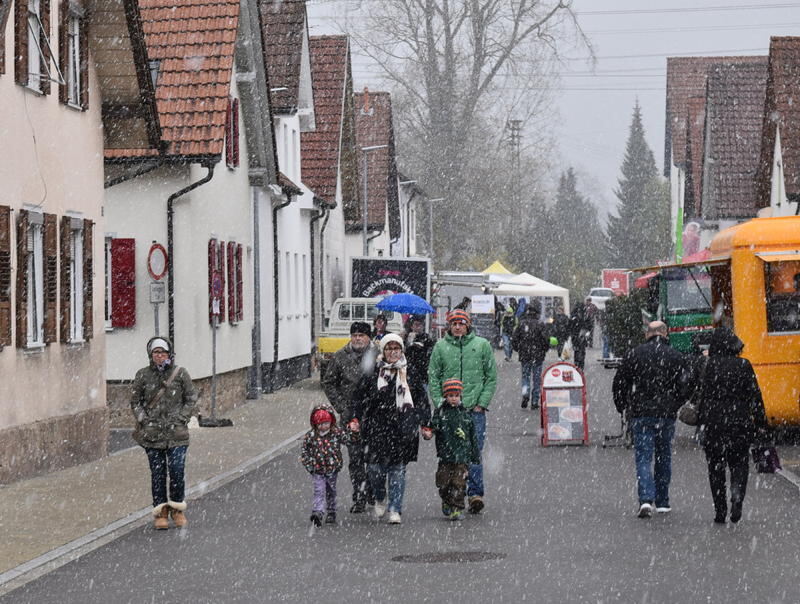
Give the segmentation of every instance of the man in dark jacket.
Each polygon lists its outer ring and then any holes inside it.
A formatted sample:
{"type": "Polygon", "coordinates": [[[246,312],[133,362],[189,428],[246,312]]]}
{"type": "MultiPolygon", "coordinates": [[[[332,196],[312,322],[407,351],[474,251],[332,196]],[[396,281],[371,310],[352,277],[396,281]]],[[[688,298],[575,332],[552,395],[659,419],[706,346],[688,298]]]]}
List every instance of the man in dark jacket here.
{"type": "Polygon", "coordinates": [[[557,349],[557,353],[560,358],[565,344],[570,334],[570,319],[567,315],[563,306],[558,306],[553,322],[553,335],[558,339],[557,349]]]}
{"type": "Polygon", "coordinates": [[[522,408],[527,408],[530,400],[532,409],[538,408],[541,384],[541,373],[544,360],[549,347],[549,339],[545,332],[545,327],[539,320],[542,305],[537,301],[533,301],[528,305],[512,339],[512,346],[518,353],[521,366],[522,408]]]}
{"type": "Polygon", "coordinates": [[[588,304],[575,303],[569,325],[569,335],[572,341],[574,353],[574,364],[583,371],[585,363],[586,349],[590,342],[594,325],[593,320],[589,313],[589,309],[588,304]]]}
{"type": "Polygon", "coordinates": [[[432,338],[425,330],[425,315],[412,315],[408,320],[405,326],[405,331],[403,335],[405,355],[408,365],[408,380],[428,386],[428,368],[431,354],[434,343],[432,338]]]}
{"type": "MultiPolygon", "coordinates": [[[[339,415],[343,425],[350,421],[352,417],[351,399],[362,376],[370,373],[374,370],[377,348],[370,340],[372,329],[367,322],[354,322],[350,329],[350,342],[334,354],[322,379],[322,387],[329,401],[339,415]]],[[[349,460],[348,469],[353,488],[353,505],[350,510],[351,513],[363,513],[367,503],[372,503],[367,480],[366,463],[362,442],[357,440],[348,445],[348,454],[349,460]]]]}
{"type": "Polygon", "coordinates": [[[671,476],[671,446],[675,428],[675,420],[678,409],[686,402],[690,389],[690,373],[684,356],[669,345],[667,326],[662,321],[654,321],[648,325],[645,343],[628,352],[623,359],[613,381],[613,397],[617,412],[626,413],[630,423],[634,442],[638,487],[639,508],[638,517],[651,518],[655,506],[655,512],[664,513],[670,512],[669,487],[671,476]]]}

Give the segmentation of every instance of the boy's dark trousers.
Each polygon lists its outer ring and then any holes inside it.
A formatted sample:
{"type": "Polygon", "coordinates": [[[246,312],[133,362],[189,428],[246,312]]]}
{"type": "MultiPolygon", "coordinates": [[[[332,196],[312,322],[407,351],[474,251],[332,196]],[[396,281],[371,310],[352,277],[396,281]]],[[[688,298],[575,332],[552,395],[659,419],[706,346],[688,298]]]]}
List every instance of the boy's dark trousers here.
{"type": "Polygon", "coordinates": [[[468,464],[439,461],[435,479],[436,485],[443,503],[453,509],[463,510],[465,508],[466,486],[466,481],[469,467],[468,464]]]}

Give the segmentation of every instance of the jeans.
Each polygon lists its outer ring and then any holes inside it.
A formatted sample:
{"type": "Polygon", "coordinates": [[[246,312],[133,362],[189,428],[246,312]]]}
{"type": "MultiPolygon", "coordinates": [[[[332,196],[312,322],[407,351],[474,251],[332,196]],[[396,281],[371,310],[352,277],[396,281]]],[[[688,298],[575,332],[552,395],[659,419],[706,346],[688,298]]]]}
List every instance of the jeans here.
{"type": "Polygon", "coordinates": [[[675,429],[675,419],[648,417],[632,418],[631,423],[635,452],[635,459],[637,475],[639,503],[655,503],[655,507],[669,507],[669,486],[671,478],[671,446],[675,429]]]}
{"type": "Polygon", "coordinates": [[[608,335],[602,335],[602,358],[610,358],[610,348],[609,339],[608,335]]]}
{"type": "Polygon", "coordinates": [[[512,354],[511,336],[508,334],[502,334],[503,346],[504,350],[505,358],[510,360],[512,358],[512,354]]]}
{"type": "Polygon", "coordinates": [[[543,363],[536,363],[532,361],[521,362],[521,374],[522,396],[526,397],[530,396],[530,399],[533,404],[539,404],[542,368],[543,363]]]}
{"type": "Polygon", "coordinates": [[[327,475],[317,474],[312,474],[313,488],[313,495],[312,512],[324,513],[326,511],[329,513],[336,513],[336,508],[337,484],[338,472],[327,475]]]}
{"type": "Polygon", "coordinates": [[[185,496],[185,461],[188,445],[165,449],[145,448],[151,472],[151,488],[154,507],[168,502],[183,503],[185,496]],[[167,489],[167,479],[169,475],[169,496],[167,489]]]}
{"type": "Polygon", "coordinates": [[[388,510],[401,514],[405,485],[405,474],[406,468],[405,464],[386,465],[382,464],[367,464],[367,470],[372,491],[376,501],[386,501],[386,484],[388,476],[388,510]]]}
{"type": "MultiPolygon", "coordinates": [[[[483,472],[482,462],[481,464],[470,464],[469,469],[467,488],[467,497],[479,496],[483,497],[484,493],[483,472]]],[[[478,447],[481,452],[483,451],[486,429],[486,413],[472,411],[471,414],[476,433],[478,443],[478,447]]]]}

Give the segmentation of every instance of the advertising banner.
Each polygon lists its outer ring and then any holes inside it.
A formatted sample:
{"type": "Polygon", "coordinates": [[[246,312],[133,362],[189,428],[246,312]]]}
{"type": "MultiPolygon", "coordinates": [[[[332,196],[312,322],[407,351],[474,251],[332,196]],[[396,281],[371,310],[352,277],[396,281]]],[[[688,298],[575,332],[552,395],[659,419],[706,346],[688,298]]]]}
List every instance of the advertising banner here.
{"type": "Polygon", "coordinates": [[[411,293],[428,300],[429,296],[428,285],[429,261],[425,259],[407,259],[375,257],[377,258],[352,258],[352,265],[351,296],[356,297],[372,297],[397,293],[411,293]]]}

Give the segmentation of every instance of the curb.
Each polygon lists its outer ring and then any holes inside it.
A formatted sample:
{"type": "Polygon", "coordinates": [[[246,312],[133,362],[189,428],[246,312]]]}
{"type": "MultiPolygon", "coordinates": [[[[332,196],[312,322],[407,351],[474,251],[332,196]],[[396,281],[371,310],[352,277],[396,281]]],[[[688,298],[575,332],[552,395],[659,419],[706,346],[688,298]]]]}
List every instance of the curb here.
{"type": "MultiPolygon", "coordinates": [[[[132,513],[125,517],[56,548],[31,560],[0,574],[0,597],[42,576],[87,554],[149,522],[151,515],[151,506],[132,513]]],[[[303,430],[261,454],[246,460],[233,468],[199,483],[186,490],[187,499],[195,500],[258,468],[290,449],[307,432],[303,430]]]]}

